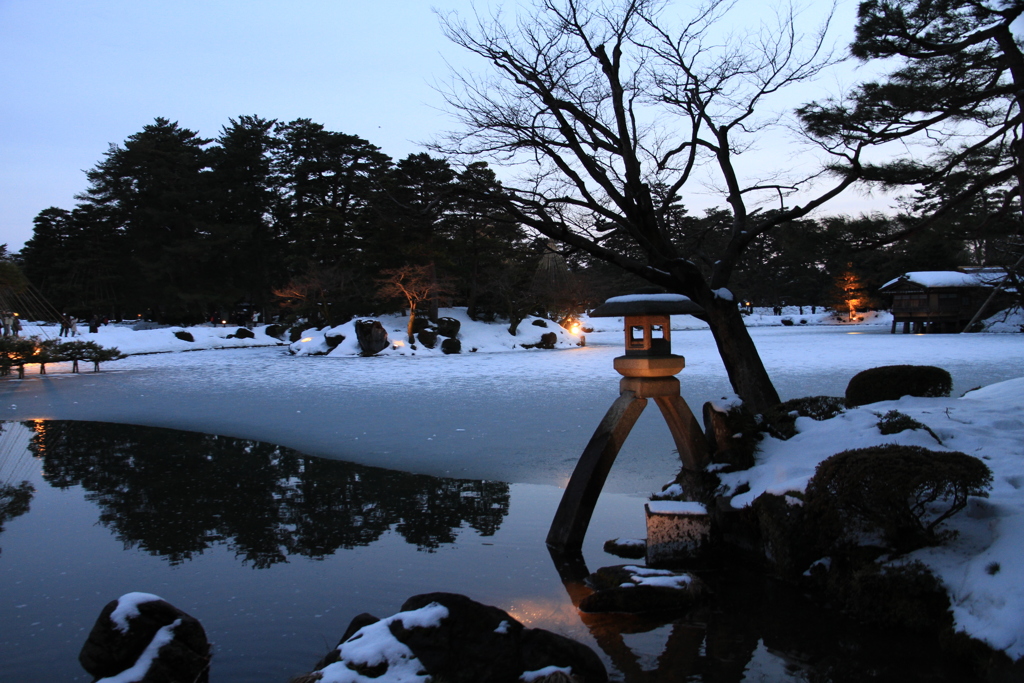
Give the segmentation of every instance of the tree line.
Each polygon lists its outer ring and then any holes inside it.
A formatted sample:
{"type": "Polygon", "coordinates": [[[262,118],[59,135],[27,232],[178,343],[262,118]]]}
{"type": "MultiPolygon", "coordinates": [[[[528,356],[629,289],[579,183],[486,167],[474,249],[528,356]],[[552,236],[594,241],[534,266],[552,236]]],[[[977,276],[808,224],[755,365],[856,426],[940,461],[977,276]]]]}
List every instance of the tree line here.
{"type": "MultiPolygon", "coordinates": [[[[404,299],[381,298],[400,268],[416,268],[435,298],[469,307],[471,315],[516,319],[532,313],[573,314],[613,295],[630,291],[646,282],[578,248],[550,245],[506,210],[507,195],[489,165],[478,161],[458,170],[444,157],[419,153],[396,162],[360,137],[330,131],[306,118],[284,124],[250,115],[231,119],[214,140],[160,117],[120,145],[112,145],[88,175],[88,187],[72,210],[50,207],[36,215],[33,235],[17,258],[26,276],[60,311],[81,317],[97,314],[113,319],[141,317],[171,323],[197,322],[257,311],[266,319],[282,314],[333,326],[359,314],[395,309],[404,299]],[[540,267],[546,255],[556,254],[563,279],[553,278],[540,267]]],[[[960,215],[883,249],[862,250],[860,243],[903,230],[915,214],[790,220],[751,241],[740,260],[731,287],[738,298],[756,306],[838,304],[837,280],[852,269],[864,287],[858,298],[865,299],[883,282],[907,270],[948,268],[992,261],[991,243],[1002,231],[971,232],[968,217],[960,215]]],[[[668,218],[672,238],[696,255],[696,266],[711,274],[722,228],[733,220],[732,211],[720,208],[696,217],[677,205],[668,218]]],[[[613,232],[603,243],[625,257],[643,258],[642,249],[613,232]]]]}

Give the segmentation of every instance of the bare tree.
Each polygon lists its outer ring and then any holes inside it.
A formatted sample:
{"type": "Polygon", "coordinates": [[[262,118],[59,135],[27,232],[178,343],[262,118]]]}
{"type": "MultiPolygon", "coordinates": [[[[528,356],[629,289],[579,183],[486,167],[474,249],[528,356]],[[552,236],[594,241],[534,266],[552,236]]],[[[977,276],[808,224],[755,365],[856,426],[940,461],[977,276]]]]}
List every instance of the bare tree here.
{"type": "Polygon", "coordinates": [[[410,344],[415,343],[414,332],[414,324],[417,308],[420,303],[450,294],[447,283],[436,278],[432,265],[414,266],[409,265],[393,269],[386,269],[381,272],[382,278],[377,280],[379,286],[377,294],[380,299],[405,299],[409,310],[407,329],[407,337],[410,344]]]}
{"type": "Polygon", "coordinates": [[[742,33],[731,28],[737,21],[730,2],[712,0],[675,28],[668,28],[667,3],[654,0],[538,0],[532,12],[518,20],[477,16],[471,24],[452,14],[441,19],[450,40],[487,60],[493,68],[489,75],[457,72],[444,94],[461,127],[436,144],[438,150],[472,157],[484,156],[525,169],[518,187],[506,186],[507,208],[517,220],[545,235],[690,298],[703,307],[733,387],[752,409],[761,412],[779,400],[728,286],[744,250],[764,233],[817,209],[857,180],[863,141],[818,148],[845,161],[840,175],[826,177],[817,168],[801,177],[789,177],[792,163],[775,155],[778,168],[761,172],[762,162],[749,162],[759,142],[786,129],[781,115],[772,109],[789,87],[811,80],[834,61],[825,44],[826,23],[808,37],[800,34],[794,12],[779,12],[773,22],[742,33]],[[671,226],[685,189],[710,184],[730,209],[731,221],[721,222],[717,239],[683,239],[671,226]],[[786,199],[799,191],[802,205],[787,206],[786,199]]]}

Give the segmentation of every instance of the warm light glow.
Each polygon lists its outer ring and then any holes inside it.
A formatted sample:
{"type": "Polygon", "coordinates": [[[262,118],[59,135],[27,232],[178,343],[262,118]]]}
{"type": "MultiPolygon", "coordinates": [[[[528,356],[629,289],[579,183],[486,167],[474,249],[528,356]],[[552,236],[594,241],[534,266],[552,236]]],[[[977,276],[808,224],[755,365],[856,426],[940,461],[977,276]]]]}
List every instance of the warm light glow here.
{"type": "Polygon", "coordinates": [[[227,321],[226,320],[222,320],[221,322],[226,325],[227,323],[227,321]]]}
{"type": "Polygon", "coordinates": [[[580,334],[581,328],[581,327],[579,323],[575,323],[573,324],[572,324],[569,330],[571,334],[576,335],[580,334]]]}
{"type": "Polygon", "coordinates": [[[308,337],[300,339],[300,342],[311,342],[312,340],[312,338],[308,337]]]}
{"type": "Polygon", "coordinates": [[[393,343],[393,348],[397,348],[404,347],[405,345],[404,341],[399,340],[395,340],[393,343]]]}

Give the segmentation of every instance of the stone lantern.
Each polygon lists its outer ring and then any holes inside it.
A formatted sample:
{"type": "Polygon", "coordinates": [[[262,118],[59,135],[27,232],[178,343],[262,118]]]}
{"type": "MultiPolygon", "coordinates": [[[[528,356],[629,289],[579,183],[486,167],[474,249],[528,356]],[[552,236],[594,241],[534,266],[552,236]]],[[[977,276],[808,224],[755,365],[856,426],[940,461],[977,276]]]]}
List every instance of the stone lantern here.
{"type": "Polygon", "coordinates": [[[614,359],[613,368],[623,376],[619,384],[620,395],[606,414],[583,452],[564,493],[548,534],[547,543],[553,550],[574,552],[580,549],[600,492],[621,446],[650,398],[656,402],[671,432],[684,467],[695,470],[703,469],[711,453],[702,429],[681,395],[679,380],[674,376],[686,366],[684,356],[672,354],[670,316],[676,314],[702,314],[703,309],[686,297],[676,294],[644,292],[610,299],[592,311],[591,317],[624,317],[625,354],[614,359]]]}
{"type": "Polygon", "coordinates": [[[684,296],[676,294],[657,293],[629,295],[611,298],[591,312],[590,317],[624,317],[625,355],[614,358],[614,369],[625,377],[642,378],[670,377],[681,371],[685,365],[684,357],[672,354],[670,315],[703,313],[703,309],[684,296]]]}

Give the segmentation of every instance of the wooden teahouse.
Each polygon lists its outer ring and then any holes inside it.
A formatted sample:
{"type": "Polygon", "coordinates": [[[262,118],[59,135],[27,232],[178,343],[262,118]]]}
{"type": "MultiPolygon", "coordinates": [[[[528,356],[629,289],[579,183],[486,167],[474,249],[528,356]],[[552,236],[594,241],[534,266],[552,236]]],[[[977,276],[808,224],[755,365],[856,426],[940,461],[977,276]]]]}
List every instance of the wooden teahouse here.
{"type": "MultiPolygon", "coordinates": [[[[893,296],[892,312],[893,318],[891,333],[895,333],[902,322],[902,333],[958,333],[963,331],[986,302],[993,291],[1007,275],[1003,269],[979,269],[971,272],[951,271],[930,271],[908,272],[882,286],[878,291],[893,296]]],[[[992,314],[999,309],[993,306],[992,314]]]]}

